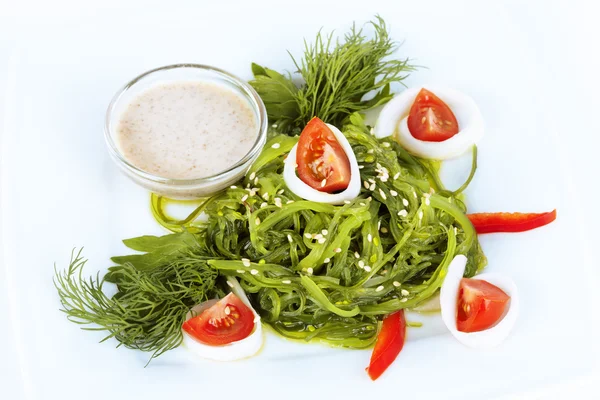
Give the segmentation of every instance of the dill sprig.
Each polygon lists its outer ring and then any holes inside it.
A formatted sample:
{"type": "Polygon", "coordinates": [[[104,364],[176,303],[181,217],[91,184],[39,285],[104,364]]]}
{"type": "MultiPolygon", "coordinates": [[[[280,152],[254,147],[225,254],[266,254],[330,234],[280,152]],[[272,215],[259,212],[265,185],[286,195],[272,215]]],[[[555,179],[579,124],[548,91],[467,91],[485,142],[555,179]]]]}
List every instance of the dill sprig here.
{"type": "Polygon", "coordinates": [[[374,36],[371,40],[366,37],[362,28],[358,29],[354,24],[342,41],[334,40],[334,34],[324,35],[318,32],[314,44],[305,43],[304,56],[298,61],[291,55],[294,63],[303,80],[303,85],[295,86],[290,75],[286,76],[253,63],[252,68],[255,78],[251,83],[265,102],[270,120],[280,126],[280,130],[294,132],[303,127],[312,117],[317,116],[328,123],[341,126],[344,119],[354,112],[361,112],[385,103],[391,99],[390,86],[395,83],[401,83],[415,67],[409,64],[409,59],[398,60],[390,58],[398,48],[398,44],[390,38],[385,22],[381,17],[377,16],[375,21],[370,22],[374,29],[374,36]]]}
{"type": "Polygon", "coordinates": [[[55,269],[54,283],[59,295],[63,311],[71,322],[83,325],[94,324],[94,327],[83,327],[84,330],[105,331],[110,332],[102,341],[115,337],[120,345],[129,348],[152,352],[151,359],[179,346],[182,340],[181,326],[187,313],[191,307],[217,295],[222,295],[214,286],[218,274],[203,261],[186,257],[170,260],[165,264],[148,271],[137,270],[130,262],[111,268],[111,272],[103,278],[99,276],[86,278],[82,274],[86,261],[81,255],[81,249],[77,253],[73,250],[69,267],[65,270],[60,272],[55,269]],[[117,284],[118,292],[110,298],[104,291],[104,284],[111,281],[117,284]]]}

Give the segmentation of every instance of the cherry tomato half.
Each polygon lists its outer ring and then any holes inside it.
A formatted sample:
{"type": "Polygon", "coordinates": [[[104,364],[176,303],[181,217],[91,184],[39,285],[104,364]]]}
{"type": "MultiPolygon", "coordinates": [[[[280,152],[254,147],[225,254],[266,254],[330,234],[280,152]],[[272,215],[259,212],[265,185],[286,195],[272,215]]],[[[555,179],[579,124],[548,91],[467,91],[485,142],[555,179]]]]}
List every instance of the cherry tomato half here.
{"type": "Polygon", "coordinates": [[[476,279],[462,278],[459,288],[457,315],[457,329],[462,332],[476,332],[488,329],[497,323],[503,317],[505,309],[510,298],[506,293],[496,286],[486,281],[476,279]]]}
{"type": "Polygon", "coordinates": [[[407,123],[409,130],[413,137],[419,140],[433,142],[441,142],[450,138],[459,132],[459,128],[458,123],[454,114],[447,104],[431,92],[423,88],[418,94],[410,110],[407,123]]]}
{"type": "Polygon", "coordinates": [[[254,315],[251,309],[246,305],[234,294],[230,293],[209,308],[203,311],[198,315],[184,322],[182,327],[184,331],[197,340],[205,344],[217,346],[234,342],[248,337],[254,328],[254,315]]]}
{"type": "Polygon", "coordinates": [[[344,190],[348,187],[350,180],[351,172],[349,160],[344,150],[329,127],[322,121],[315,116],[305,127],[300,136],[297,149],[297,162],[298,166],[297,171],[300,179],[309,186],[315,189],[323,192],[332,193],[344,190]]]}

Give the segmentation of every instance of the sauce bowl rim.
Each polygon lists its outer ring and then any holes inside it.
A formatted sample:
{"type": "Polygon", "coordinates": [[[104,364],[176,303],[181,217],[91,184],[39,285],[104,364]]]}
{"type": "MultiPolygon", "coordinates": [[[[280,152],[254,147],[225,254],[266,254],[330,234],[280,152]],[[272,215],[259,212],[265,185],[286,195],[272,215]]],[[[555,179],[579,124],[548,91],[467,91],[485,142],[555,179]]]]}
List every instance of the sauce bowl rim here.
{"type": "Polygon", "coordinates": [[[268,126],[268,118],[266,108],[262,100],[255,90],[248,83],[236,76],[222,69],[208,65],[191,63],[178,63],[152,69],[137,76],[118,90],[111,100],[106,112],[104,124],[104,137],[110,154],[120,166],[139,177],[152,182],[177,187],[200,186],[211,183],[216,183],[241,169],[254,160],[262,150],[266,141],[268,126]],[[224,80],[234,85],[240,93],[251,106],[258,117],[258,132],[256,140],[246,155],[230,167],[215,174],[205,177],[188,179],[168,178],[145,171],[135,166],[126,159],[114,141],[112,133],[114,128],[112,121],[116,106],[126,92],[141,80],[155,73],[182,68],[192,68],[214,73],[224,80]]]}

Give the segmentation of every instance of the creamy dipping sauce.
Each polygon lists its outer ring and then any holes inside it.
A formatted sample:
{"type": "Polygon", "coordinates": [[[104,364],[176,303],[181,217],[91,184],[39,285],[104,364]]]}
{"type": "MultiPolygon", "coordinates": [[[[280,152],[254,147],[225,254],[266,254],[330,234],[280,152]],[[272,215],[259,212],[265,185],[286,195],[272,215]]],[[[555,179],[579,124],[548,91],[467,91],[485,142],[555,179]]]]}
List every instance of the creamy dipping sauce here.
{"type": "Polygon", "coordinates": [[[119,119],[116,131],[116,142],[123,156],[132,164],[143,171],[166,178],[177,179],[193,179],[211,176],[228,169],[238,162],[250,151],[258,136],[257,118],[250,104],[242,97],[226,87],[211,82],[193,81],[182,81],[162,84],[150,88],[139,94],[126,106],[119,119]]]}

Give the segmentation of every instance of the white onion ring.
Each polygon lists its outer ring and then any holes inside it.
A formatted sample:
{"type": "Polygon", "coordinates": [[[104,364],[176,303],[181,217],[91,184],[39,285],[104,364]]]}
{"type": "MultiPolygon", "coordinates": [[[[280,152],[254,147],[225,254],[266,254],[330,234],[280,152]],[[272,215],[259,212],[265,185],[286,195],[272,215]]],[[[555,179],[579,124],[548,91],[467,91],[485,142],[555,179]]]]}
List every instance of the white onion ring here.
{"type": "MultiPolygon", "coordinates": [[[[187,332],[183,331],[183,345],[187,348],[195,353],[200,357],[217,361],[231,361],[250,357],[259,352],[262,347],[264,337],[260,317],[252,307],[245,293],[237,281],[234,277],[228,277],[228,281],[235,295],[251,309],[254,315],[254,321],[255,325],[254,329],[249,336],[238,341],[223,345],[215,346],[211,346],[201,342],[190,336],[187,332]]],[[[186,321],[192,317],[192,311],[196,311],[199,314],[206,309],[215,304],[219,300],[210,300],[192,308],[186,317],[186,321]]]]}
{"type": "Polygon", "coordinates": [[[455,115],[460,130],[457,134],[442,142],[430,142],[417,139],[410,133],[407,122],[410,110],[418,94],[423,87],[407,89],[396,96],[384,106],[378,118],[373,134],[378,138],[388,137],[393,135],[404,148],[413,154],[425,158],[443,160],[457,157],[464,153],[482,138],[484,131],[484,125],[483,118],[476,104],[470,96],[453,89],[427,86],[425,88],[433,93],[446,103],[455,115]]]}
{"type": "Polygon", "coordinates": [[[333,125],[326,124],[332,131],[338,141],[349,159],[351,171],[350,181],[348,186],[343,192],[332,194],[319,191],[311,187],[305,183],[296,175],[297,155],[297,144],[293,147],[285,161],[283,174],[286,184],[291,191],[300,197],[312,201],[330,204],[342,204],[346,201],[351,201],[359,195],[361,189],[360,172],[356,158],[351,146],[342,132],[333,125]]]}
{"type": "Polygon", "coordinates": [[[512,280],[507,277],[490,273],[482,274],[472,278],[484,280],[498,287],[511,297],[508,307],[502,319],[495,325],[483,331],[469,333],[458,331],[456,320],[459,288],[464,272],[467,260],[465,256],[461,255],[457,255],[450,264],[447,275],[441,288],[440,295],[441,312],[443,321],[454,337],[467,346],[475,348],[490,348],[498,345],[507,338],[510,332],[514,326],[519,312],[519,298],[516,286],[512,280]]]}

